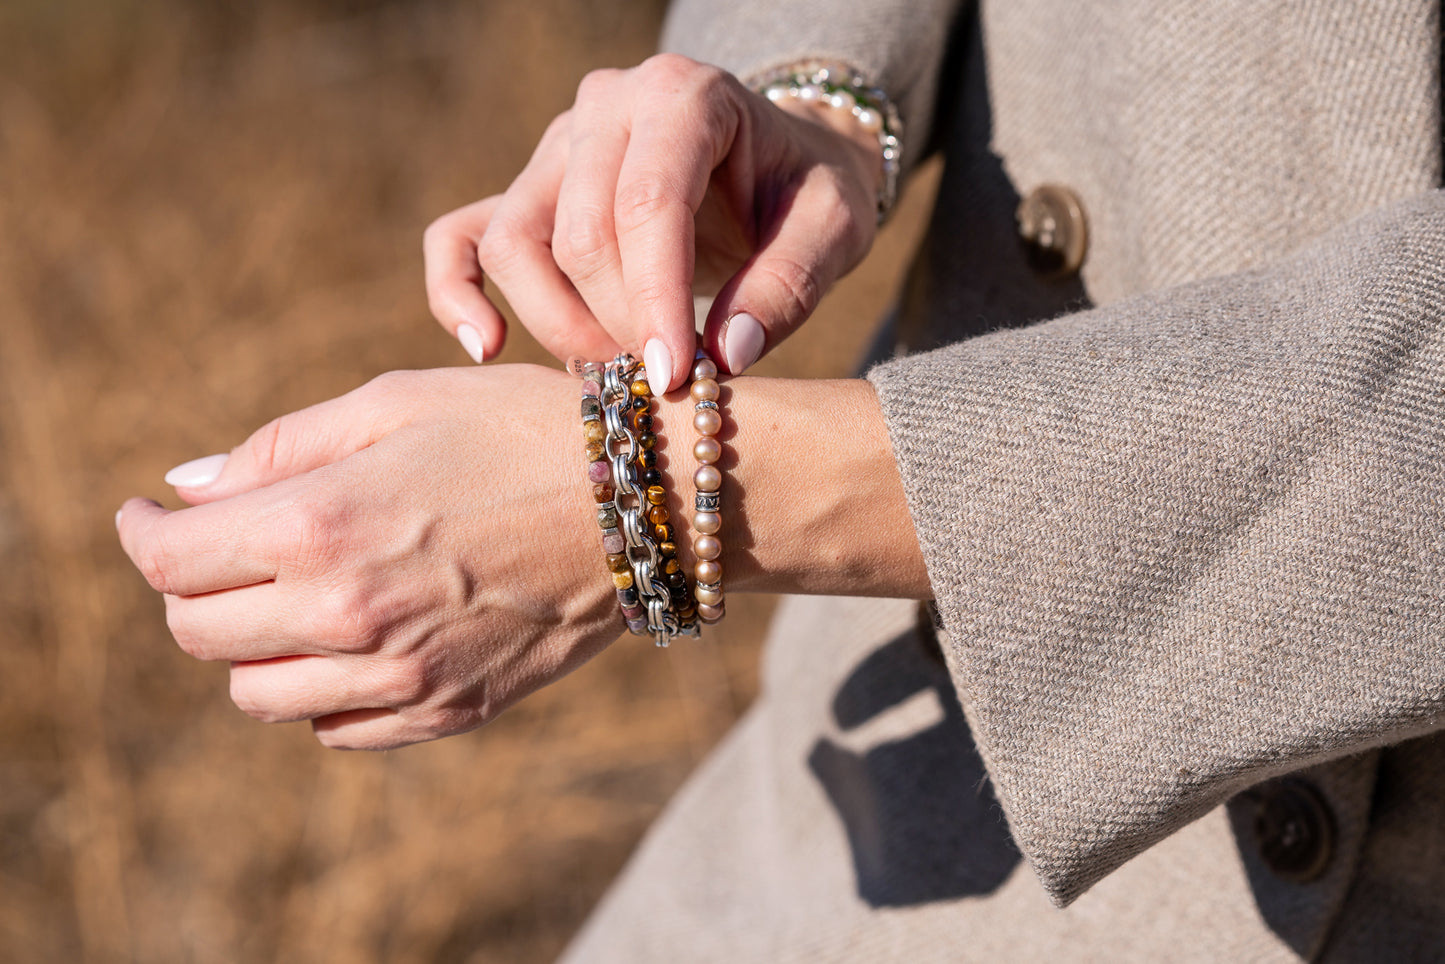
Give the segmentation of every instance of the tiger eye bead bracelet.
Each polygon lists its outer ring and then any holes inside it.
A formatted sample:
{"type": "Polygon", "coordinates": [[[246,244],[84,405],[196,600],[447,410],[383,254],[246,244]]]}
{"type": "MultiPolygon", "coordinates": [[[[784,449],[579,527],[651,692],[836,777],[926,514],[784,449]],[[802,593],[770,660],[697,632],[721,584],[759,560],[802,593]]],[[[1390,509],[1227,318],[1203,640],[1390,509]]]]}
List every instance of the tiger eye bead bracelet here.
{"type": "Polygon", "coordinates": [[[568,366],[583,378],[581,409],[588,469],[609,568],[628,630],[637,635],[652,635],[661,647],[678,635],[698,635],[698,610],[676,554],[676,545],[657,460],[650,391],[644,368],[630,355],[622,354],[609,363],[572,363],[568,366]]]}

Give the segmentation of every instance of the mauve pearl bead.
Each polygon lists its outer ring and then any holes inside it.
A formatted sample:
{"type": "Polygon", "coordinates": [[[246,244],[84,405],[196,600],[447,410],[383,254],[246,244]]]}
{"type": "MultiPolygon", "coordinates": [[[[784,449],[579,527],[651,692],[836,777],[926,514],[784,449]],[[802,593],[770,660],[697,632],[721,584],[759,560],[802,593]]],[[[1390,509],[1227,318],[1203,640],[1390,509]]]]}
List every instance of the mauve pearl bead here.
{"type": "Polygon", "coordinates": [[[719,432],[722,422],[720,413],[711,409],[703,409],[694,414],[694,427],[700,435],[709,436],[715,435],[719,432]]]}
{"type": "Polygon", "coordinates": [[[690,393],[694,401],[714,400],[718,398],[719,390],[717,382],[710,378],[696,380],[692,384],[690,393]]]}
{"type": "Polygon", "coordinates": [[[699,603],[697,607],[698,616],[706,623],[710,624],[715,623],[721,620],[726,612],[721,604],[716,606],[699,603]]]}
{"type": "Polygon", "coordinates": [[[713,535],[719,532],[721,524],[719,513],[699,512],[694,515],[693,522],[694,528],[699,532],[704,534],[713,535]]]}
{"type": "Polygon", "coordinates": [[[723,594],[719,591],[698,587],[695,591],[695,599],[699,605],[719,605],[723,600],[723,594]]]}
{"type": "Polygon", "coordinates": [[[693,546],[694,553],[700,560],[715,560],[719,558],[722,548],[720,540],[713,535],[700,535],[694,539],[693,546]]]}
{"type": "Polygon", "coordinates": [[[708,378],[715,378],[718,372],[716,365],[711,359],[705,358],[696,360],[692,372],[692,378],[696,380],[708,378]]]}
{"type": "Polygon", "coordinates": [[[694,475],[694,485],[698,492],[714,492],[719,490],[722,482],[721,472],[714,465],[703,465],[697,469],[694,475]]]}
{"type": "Polygon", "coordinates": [[[696,441],[694,447],[694,455],[698,462],[705,464],[715,463],[721,456],[721,444],[714,437],[703,436],[696,441]]]}
{"type": "Polygon", "coordinates": [[[710,560],[697,563],[693,572],[698,582],[711,584],[719,582],[722,577],[722,569],[720,562],[710,560]]]}
{"type": "Polygon", "coordinates": [[[610,464],[606,461],[594,461],[589,464],[588,471],[588,477],[591,482],[596,483],[602,483],[610,481],[610,464]]]}

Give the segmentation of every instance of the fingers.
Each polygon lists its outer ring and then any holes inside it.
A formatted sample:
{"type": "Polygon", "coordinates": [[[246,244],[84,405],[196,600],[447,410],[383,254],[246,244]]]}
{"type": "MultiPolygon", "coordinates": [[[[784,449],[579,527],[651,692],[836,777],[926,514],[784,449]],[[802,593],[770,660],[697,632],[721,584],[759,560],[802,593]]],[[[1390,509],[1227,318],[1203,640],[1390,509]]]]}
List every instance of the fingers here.
{"type": "Polygon", "coordinates": [[[266,514],[251,496],[244,496],[223,506],[202,506],[171,513],[150,500],[132,499],[126,502],[116,519],[122,547],[153,588],[165,594],[186,595],[252,585],[274,579],[278,569],[278,555],[268,536],[273,531],[265,521],[266,514]]]}
{"type": "Polygon", "coordinates": [[[430,309],[441,325],[462,343],[463,347],[477,364],[496,356],[502,347],[506,332],[505,319],[485,295],[483,274],[477,255],[478,246],[504,196],[495,195],[449,213],[431,224],[423,234],[426,287],[430,309]]]}
{"type": "Polygon", "coordinates": [[[398,711],[384,708],[356,710],[330,715],[313,720],[313,730],[318,741],[329,748],[338,749],[381,750],[390,749],[435,739],[461,730],[437,729],[398,711]]]}
{"type": "Polygon", "coordinates": [[[311,719],[358,710],[386,710],[388,715],[423,698],[426,688],[412,678],[417,675],[402,661],[367,660],[343,657],[296,656],[276,659],[233,663],[230,672],[230,693],[232,701],[247,714],[264,722],[287,722],[311,719]]]}
{"type": "Polygon", "coordinates": [[[651,122],[635,124],[617,179],[613,212],[628,313],[644,346],[644,358],[653,392],[660,394],[680,384],[691,366],[696,342],[692,289],[696,250],[695,219],[716,168],[730,151],[740,122],[737,105],[721,71],[672,58],[656,58],[645,67],[649,72],[636,115],[651,122]]]}
{"type": "Polygon", "coordinates": [[[832,167],[813,167],[792,195],[784,197],[769,222],[769,232],[762,237],[757,251],[718,293],[705,326],[704,341],[712,357],[723,362],[730,373],[741,373],[805,322],[837,279],[857,264],[871,243],[874,231],[872,200],[857,185],[832,167]]]}
{"type": "Polygon", "coordinates": [[[531,161],[497,205],[478,247],[478,260],[538,342],[561,360],[577,353],[592,358],[604,358],[618,350],[618,344],[604,331],[556,262],[552,250],[557,198],[567,165],[567,115],[549,127],[531,161]]]}
{"type": "Polygon", "coordinates": [[[395,374],[381,377],[348,394],[277,418],[263,426],[227,455],[210,456],[180,465],[166,474],[166,481],[191,505],[208,503],[252,491],[333,463],[367,447],[397,427],[404,416],[394,384],[406,376],[395,374]]]}

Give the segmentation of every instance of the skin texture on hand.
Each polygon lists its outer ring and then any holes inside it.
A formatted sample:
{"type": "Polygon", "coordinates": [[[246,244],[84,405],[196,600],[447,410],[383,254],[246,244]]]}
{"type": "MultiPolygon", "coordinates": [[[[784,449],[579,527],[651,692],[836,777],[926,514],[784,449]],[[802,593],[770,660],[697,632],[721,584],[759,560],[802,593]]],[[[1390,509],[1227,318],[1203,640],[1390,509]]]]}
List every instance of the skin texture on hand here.
{"type": "Polygon", "coordinates": [[[608,358],[621,349],[646,357],[655,391],[679,386],[695,351],[693,294],[717,295],[704,329],[704,345],[725,370],[739,372],[806,320],[833,282],[860,261],[874,239],[881,162],[876,139],[823,110],[800,105],[775,106],[721,70],[674,55],[659,55],[630,70],[595,71],[582,80],[574,107],[552,122],[527,166],[506,191],[443,216],[428,229],[425,239],[428,295],[434,315],[478,361],[496,356],[505,338],[505,321],[484,292],[484,275],[498,287],[538,341],[558,357],[608,358]]]}
{"type": "MultiPolygon", "coordinates": [[[[183,649],[197,658],[231,662],[231,697],[243,710],[264,721],[312,720],[318,740],[333,747],[386,748],[462,732],[489,721],[509,704],[583,663],[623,632],[585,475],[577,380],[558,372],[526,365],[393,373],[339,398],[269,423],[231,453],[213,482],[214,463],[181,478],[177,491],[193,507],[171,512],[148,500],[130,499],[116,519],[123,547],[166,603],[168,625],[183,649]]],[[[725,491],[722,559],[727,589],[928,596],[927,578],[877,402],[867,382],[808,382],[744,378],[725,383],[725,491]]],[[[667,476],[685,564],[692,493],[691,405],[680,391],[659,403],[659,465],[667,476]]]]}

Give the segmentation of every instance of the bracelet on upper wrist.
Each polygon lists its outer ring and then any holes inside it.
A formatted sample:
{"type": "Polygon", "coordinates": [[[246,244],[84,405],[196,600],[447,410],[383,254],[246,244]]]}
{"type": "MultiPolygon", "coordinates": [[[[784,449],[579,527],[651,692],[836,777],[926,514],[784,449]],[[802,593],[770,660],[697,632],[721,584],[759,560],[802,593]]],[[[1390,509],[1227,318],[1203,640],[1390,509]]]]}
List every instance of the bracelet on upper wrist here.
{"type": "Polygon", "coordinates": [[[776,104],[788,97],[806,103],[817,103],[848,114],[861,129],[876,136],[882,158],[882,181],[879,187],[877,201],[878,224],[884,224],[896,204],[901,166],[903,125],[899,113],[885,91],[869,83],[860,72],[846,64],[821,61],[805,61],[768,70],[752,78],[748,86],[776,104]]]}

